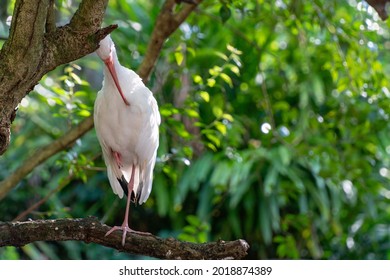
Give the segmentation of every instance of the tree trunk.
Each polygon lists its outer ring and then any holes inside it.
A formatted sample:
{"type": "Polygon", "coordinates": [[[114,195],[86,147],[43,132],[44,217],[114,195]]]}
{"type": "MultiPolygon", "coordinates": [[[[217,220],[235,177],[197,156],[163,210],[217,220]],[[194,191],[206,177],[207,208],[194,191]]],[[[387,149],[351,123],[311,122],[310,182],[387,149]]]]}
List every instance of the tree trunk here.
{"type": "Polygon", "coordinates": [[[116,27],[111,26],[100,30],[108,0],[83,0],[68,25],[55,27],[53,7],[54,0],[17,0],[14,8],[9,37],[0,52],[0,155],[4,153],[8,147],[10,140],[10,126],[15,117],[16,109],[21,100],[28,94],[45,74],[62,64],[70,62],[82,57],[96,50],[100,41],[116,27]]]}

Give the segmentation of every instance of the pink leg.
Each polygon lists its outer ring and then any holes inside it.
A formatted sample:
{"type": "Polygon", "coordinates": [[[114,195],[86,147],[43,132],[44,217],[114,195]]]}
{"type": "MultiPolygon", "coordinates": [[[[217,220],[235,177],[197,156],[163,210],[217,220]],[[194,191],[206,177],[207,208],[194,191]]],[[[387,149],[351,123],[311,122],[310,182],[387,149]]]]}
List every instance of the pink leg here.
{"type": "Polygon", "coordinates": [[[123,231],[122,240],[122,244],[124,247],[127,232],[131,233],[135,233],[145,235],[150,235],[150,233],[146,232],[142,232],[133,230],[128,226],[129,212],[130,208],[131,196],[134,186],[134,170],[135,168],[133,164],[133,166],[130,180],[128,184],[128,191],[126,208],[124,220],[121,226],[115,226],[110,229],[105,235],[106,236],[117,230],[121,230],[123,231]]]}

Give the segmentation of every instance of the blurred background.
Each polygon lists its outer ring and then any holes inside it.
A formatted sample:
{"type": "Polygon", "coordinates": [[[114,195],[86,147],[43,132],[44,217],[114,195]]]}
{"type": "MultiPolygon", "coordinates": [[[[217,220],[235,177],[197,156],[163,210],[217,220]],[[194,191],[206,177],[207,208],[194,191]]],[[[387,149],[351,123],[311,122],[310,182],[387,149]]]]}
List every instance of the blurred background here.
{"type": "MultiPolygon", "coordinates": [[[[133,228],[158,235],[193,242],[244,239],[250,244],[249,259],[390,259],[390,83],[390,21],[381,21],[375,11],[364,1],[238,0],[205,1],[167,41],[148,83],[159,104],[162,121],[160,128],[160,143],[152,193],[146,204],[132,208],[131,223],[133,228]]],[[[92,215],[111,226],[121,224],[126,203],[113,194],[107,178],[94,128],[77,141],[74,146],[59,153],[40,165],[17,185],[0,203],[0,221],[11,221],[33,204],[43,202],[38,208],[19,219],[37,219],[76,218],[92,215]]],[[[63,135],[71,128],[93,113],[93,104],[102,82],[102,63],[95,54],[59,67],[49,73],[21,103],[12,128],[12,140],[8,150],[0,159],[0,180],[5,179],[35,151],[63,135]]],[[[106,10],[105,25],[118,24],[119,28],[112,33],[122,65],[136,70],[142,61],[157,16],[164,1],[111,0],[106,10]]],[[[66,242],[37,242],[20,248],[0,247],[0,259],[138,259],[147,257],[127,255],[98,245],[70,241],[66,242]]],[[[58,26],[66,24],[76,10],[80,0],[56,0],[58,26]]],[[[7,37],[14,0],[1,0],[0,15],[0,46],[7,37]]]]}

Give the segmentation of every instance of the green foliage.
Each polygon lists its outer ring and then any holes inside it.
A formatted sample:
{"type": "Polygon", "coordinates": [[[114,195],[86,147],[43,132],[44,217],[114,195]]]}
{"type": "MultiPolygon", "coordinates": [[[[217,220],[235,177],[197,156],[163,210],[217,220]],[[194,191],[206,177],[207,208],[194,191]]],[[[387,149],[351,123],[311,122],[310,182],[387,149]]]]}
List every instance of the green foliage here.
{"type": "Polygon", "coordinates": [[[179,234],[178,239],[181,240],[191,242],[199,243],[203,243],[208,241],[207,235],[210,230],[210,226],[206,223],[205,222],[201,222],[198,217],[193,215],[189,215],[186,219],[188,223],[188,225],[183,228],[183,233],[179,234]]]}
{"type": "MultiPolygon", "coordinates": [[[[246,239],[251,247],[249,258],[323,259],[388,259],[390,255],[388,230],[390,189],[389,82],[389,21],[383,23],[365,2],[345,1],[246,1],[204,1],[197,13],[192,15],[166,43],[149,84],[158,101],[163,121],[160,128],[160,144],[152,194],[146,204],[133,209],[131,220],[134,227],[149,231],[164,237],[169,236],[192,242],[204,242],[222,239],[246,239]]],[[[0,220],[10,220],[52,191],[50,199],[28,217],[36,218],[82,217],[93,214],[112,226],[121,222],[125,204],[113,195],[105,174],[99,146],[92,130],[71,148],[57,155],[34,170],[0,205],[0,220]]],[[[1,159],[0,178],[5,178],[35,150],[64,134],[66,130],[93,112],[93,102],[101,84],[101,64],[95,56],[90,56],[56,69],[46,77],[22,103],[14,123],[11,147],[1,159]]],[[[112,34],[122,64],[135,69],[142,60],[152,28],[162,2],[132,1],[109,1],[106,18],[106,24],[117,23],[120,27],[112,34]]],[[[130,258],[108,249],[72,242],[31,244],[20,249],[0,248],[0,258],[14,259],[27,258],[37,259],[130,258]]],[[[57,1],[62,17],[69,17],[68,6],[73,1],[57,1]]]]}

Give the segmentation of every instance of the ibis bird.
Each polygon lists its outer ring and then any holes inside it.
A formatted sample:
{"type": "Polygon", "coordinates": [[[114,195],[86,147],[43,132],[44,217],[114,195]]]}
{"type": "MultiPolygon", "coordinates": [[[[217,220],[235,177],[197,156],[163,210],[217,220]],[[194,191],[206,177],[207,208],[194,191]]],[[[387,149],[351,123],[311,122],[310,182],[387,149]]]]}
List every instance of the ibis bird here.
{"type": "Polygon", "coordinates": [[[101,41],[96,52],[105,65],[102,89],[98,93],[94,107],[94,120],[97,137],[102,149],[102,153],[107,169],[108,178],[113,192],[121,198],[126,194],[127,201],[124,219],[121,226],[115,226],[107,232],[106,236],[117,230],[123,230],[122,245],[124,246],[127,232],[134,232],[144,234],[150,234],[132,230],[128,225],[130,204],[131,202],[142,204],[148,199],[152,189],[153,173],[159,141],[159,127],[161,120],[156,100],[151,92],[144,84],[139,76],[133,71],[123,66],[119,63],[114,43],[109,34],[101,41]]]}

